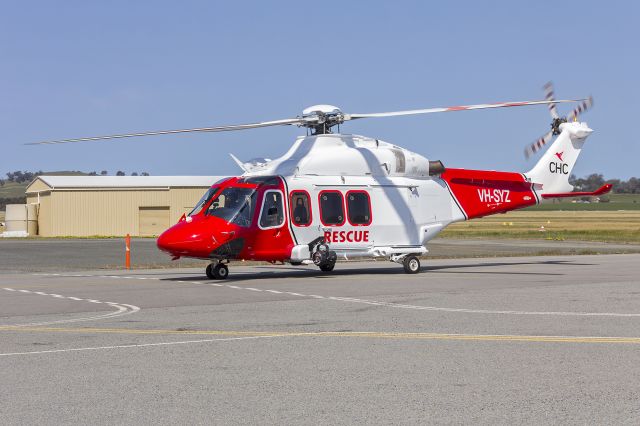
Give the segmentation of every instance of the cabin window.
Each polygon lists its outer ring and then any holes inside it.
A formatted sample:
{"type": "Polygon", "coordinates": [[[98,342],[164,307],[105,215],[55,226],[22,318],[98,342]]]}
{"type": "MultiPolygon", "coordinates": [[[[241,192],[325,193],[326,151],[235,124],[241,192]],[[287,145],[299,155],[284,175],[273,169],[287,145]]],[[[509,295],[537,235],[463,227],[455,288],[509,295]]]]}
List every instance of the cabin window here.
{"type": "Polygon", "coordinates": [[[368,193],[364,191],[349,191],[346,196],[347,198],[347,211],[349,223],[352,225],[370,225],[372,220],[370,198],[368,193]]]}
{"type": "Polygon", "coordinates": [[[295,226],[310,226],[312,219],[310,199],[309,194],[305,191],[291,191],[290,201],[291,217],[295,226]]]}
{"type": "Polygon", "coordinates": [[[284,222],[284,209],[282,193],[278,190],[267,190],[264,194],[261,213],[259,221],[259,227],[262,229],[276,228],[282,226],[284,222]]]}
{"type": "Polygon", "coordinates": [[[339,191],[322,191],[319,196],[320,212],[321,220],[324,225],[341,226],[345,221],[343,197],[339,191]]]}

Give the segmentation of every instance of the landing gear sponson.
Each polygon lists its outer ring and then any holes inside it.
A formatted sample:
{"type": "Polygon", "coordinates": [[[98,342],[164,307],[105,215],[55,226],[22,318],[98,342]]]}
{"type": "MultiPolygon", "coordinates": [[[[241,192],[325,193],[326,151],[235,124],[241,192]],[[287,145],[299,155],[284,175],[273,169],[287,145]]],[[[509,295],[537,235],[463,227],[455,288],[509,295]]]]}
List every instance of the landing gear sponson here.
{"type": "Polygon", "coordinates": [[[401,255],[392,255],[389,259],[393,262],[402,264],[404,269],[405,273],[410,274],[415,274],[419,272],[421,266],[419,257],[415,254],[403,254],[401,255]]]}

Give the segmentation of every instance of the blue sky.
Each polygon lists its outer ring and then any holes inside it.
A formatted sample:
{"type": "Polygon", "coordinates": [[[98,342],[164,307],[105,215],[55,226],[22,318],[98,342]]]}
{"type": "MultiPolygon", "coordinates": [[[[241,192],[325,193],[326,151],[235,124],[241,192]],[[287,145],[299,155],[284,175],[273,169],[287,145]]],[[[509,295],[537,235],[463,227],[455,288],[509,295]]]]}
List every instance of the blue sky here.
{"type": "MultiPolygon", "coordinates": [[[[638,2],[480,2],[368,1],[340,2],[88,1],[40,2],[3,2],[0,25],[0,173],[17,170],[147,171],[154,175],[180,174],[217,175],[240,173],[228,155],[230,151],[242,159],[281,156],[301,131],[294,127],[260,129],[230,133],[152,137],[104,142],[50,146],[22,146],[24,142],[125,132],[208,126],[294,117],[307,106],[323,102],[338,105],[346,112],[374,112],[452,105],[542,98],[541,85],[552,79],[559,97],[595,96],[595,107],[583,117],[594,130],[574,171],[580,176],[595,172],[620,178],[640,175],[640,149],[633,125],[638,118],[640,13],[638,2]]],[[[545,106],[364,120],[343,125],[342,131],[376,137],[444,162],[449,167],[526,171],[534,164],[523,157],[523,147],[547,131],[550,119],[545,106]]]]}

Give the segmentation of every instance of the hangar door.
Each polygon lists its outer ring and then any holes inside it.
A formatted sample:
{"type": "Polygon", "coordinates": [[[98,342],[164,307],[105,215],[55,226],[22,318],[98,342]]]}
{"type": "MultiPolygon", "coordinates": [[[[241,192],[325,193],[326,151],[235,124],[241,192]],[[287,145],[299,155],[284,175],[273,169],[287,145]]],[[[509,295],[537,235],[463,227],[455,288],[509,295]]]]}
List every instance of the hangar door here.
{"type": "Polygon", "coordinates": [[[159,235],[169,227],[170,223],[170,208],[167,206],[160,207],[139,207],[139,236],[155,236],[159,235]]]}

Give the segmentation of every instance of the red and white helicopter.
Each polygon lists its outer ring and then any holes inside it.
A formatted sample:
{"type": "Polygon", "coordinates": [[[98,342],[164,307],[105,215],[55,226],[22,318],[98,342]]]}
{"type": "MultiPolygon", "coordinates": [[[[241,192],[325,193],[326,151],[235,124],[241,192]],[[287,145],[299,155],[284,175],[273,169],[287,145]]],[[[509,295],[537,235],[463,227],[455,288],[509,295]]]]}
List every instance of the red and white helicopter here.
{"type": "Polygon", "coordinates": [[[287,153],[274,160],[255,160],[244,164],[232,156],[244,172],[241,176],[227,178],[213,184],[192,211],[158,237],[157,246],[175,259],[186,257],[212,260],[205,273],[212,279],[227,278],[229,260],[255,260],[296,264],[314,264],[324,271],[333,271],[337,259],[364,258],[385,258],[403,265],[407,274],[420,271],[420,256],[427,253],[427,244],[449,224],[530,206],[551,198],[604,194],[612,188],[609,184],[592,193],[574,192],[568,178],[586,139],[592,131],[586,123],[578,122],[578,116],[592,105],[592,98],[579,100],[554,100],[552,86],[547,84],[545,100],[486,104],[366,114],[348,114],[331,105],[315,105],[304,110],[302,115],[296,118],[248,124],[60,140],[39,143],[59,143],[190,132],[218,132],[284,125],[307,127],[307,135],[298,137],[287,153]],[[445,168],[441,161],[430,161],[423,156],[387,142],[364,136],[335,133],[331,131],[345,122],[358,119],[522,106],[547,104],[553,119],[550,132],[525,149],[527,157],[541,150],[553,137],[558,136],[532,169],[525,173],[445,168]],[[578,106],[566,117],[558,116],[555,103],[577,102],[578,106]]]}

